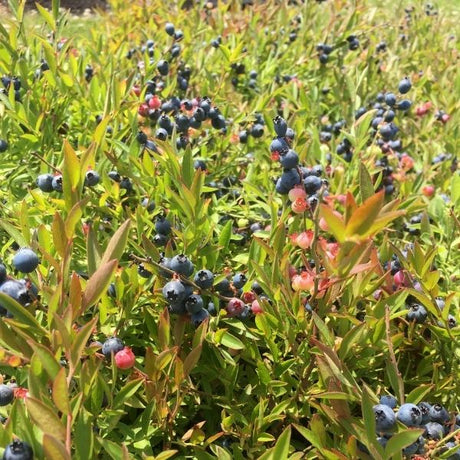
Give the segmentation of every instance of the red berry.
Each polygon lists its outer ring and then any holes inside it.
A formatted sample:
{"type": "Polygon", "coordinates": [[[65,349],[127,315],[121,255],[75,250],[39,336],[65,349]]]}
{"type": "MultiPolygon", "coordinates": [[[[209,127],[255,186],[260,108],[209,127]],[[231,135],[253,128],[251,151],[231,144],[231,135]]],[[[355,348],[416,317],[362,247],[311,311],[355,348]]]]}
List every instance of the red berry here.
{"type": "Polygon", "coordinates": [[[139,96],[141,92],[141,89],[139,85],[134,85],[132,89],[133,93],[137,96],[139,96]]]}
{"type": "Polygon", "coordinates": [[[149,108],[148,104],[144,103],[143,103],[139,106],[138,111],[139,115],[144,116],[148,116],[149,112],[149,108]]]}
{"type": "Polygon", "coordinates": [[[247,291],[242,294],[242,300],[246,303],[252,303],[256,298],[256,296],[254,292],[252,291],[247,291]]]}
{"type": "Polygon", "coordinates": [[[434,194],[435,190],[434,186],[432,185],[427,185],[423,187],[422,190],[423,195],[430,197],[434,194]]]}
{"type": "Polygon", "coordinates": [[[263,313],[263,310],[259,303],[257,299],[253,301],[251,305],[251,309],[254,314],[258,314],[263,313]]]}
{"type": "Polygon", "coordinates": [[[149,107],[152,109],[157,109],[161,107],[161,102],[157,95],[153,95],[155,96],[151,97],[148,103],[149,107]]]}
{"type": "Polygon", "coordinates": [[[244,303],[243,301],[239,299],[234,297],[235,298],[230,299],[228,303],[226,308],[227,312],[230,317],[236,316],[241,313],[244,309],[244,303]]]}
{"type": "Polygon", "coordinates": [[[116,365],[119,369],[124,369],[122,370],[128,369],[133,367],[135,363],[135,356],[131,349],[132,348],[126,347],[125,348],[116,353],[114,357],[116,365]]]}

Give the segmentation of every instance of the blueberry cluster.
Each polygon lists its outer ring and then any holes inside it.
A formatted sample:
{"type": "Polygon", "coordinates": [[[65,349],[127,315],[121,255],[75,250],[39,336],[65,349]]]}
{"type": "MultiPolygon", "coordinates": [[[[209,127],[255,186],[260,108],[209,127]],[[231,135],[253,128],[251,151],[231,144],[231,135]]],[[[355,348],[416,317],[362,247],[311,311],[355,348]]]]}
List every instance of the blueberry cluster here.
{"type": "MultiPolygon", "coordinates": [[[[46,193],[50,193],[56,191],[62,194],[63,188],[63,178],[62,174],[57,174],[53,175],[49,173],[43,173],[38,176],[36,180],[36,184],[38,188],[42,191],[46,193]]],[[[84,185],[90,187],[97,185],[100,181],[100,176],[98,172],[91,169],[86,172],[84,181],[84,185]]]]}
{"type": "MultiPolygon", "coordinates": [[[[148,81],[146,86],[145,101],[139,108],[139,114],[144,117],[149,119],[151,127],[157,125],[155,133],[155,138],[159,140],[164,141],[171,137],[175,131],[178,135],[176,139],[176,146],[179,150],[185,148],[189,142],[189,128],[197,130],[201,128],[204,122],[209,121],[212,127],[219,130],[224,134],[227,129],[227,122],[224,116],[217,107],[213,105],[209,97],[199,97],[191,99],[181,99],[176,96],[171,97],[167,100],[163,101],[155,94],[156,88],[152,81],[148,81]]],[[[144,147],[155,152],[159,152],[154,142],[150,140],[145,132],[140,131],[137,136],[138,142],[144,147]]]]}
{"type": "Polygon", "coordinates": [[[241,130],[238,134],[239,142],[244,144],[248,142],[249,135],[255,138],[261,138],[264,133],[265,121],[263,117],[260,113],[255,113],[255,120],[253,124],[247,128],[241,130]]]}
{"type": "Polygon", "coordinates": [[[227,275],[215,284],[216,276],[212,271],[205,268],[197,270],[191,260],[185,254],[177,254],[171,258],[163,257],[159,263],[160,268],[159,275],[168,280],[162,289],[162,295],[169,305],[169,310],[172,314],[183,315],[190,315],[192,324],[197,327],[211,315],[217,315],[216,305],[211,297],[220,299],[219,307],[225,310],[228,317],[235,317],[245,321],[251,314],[257,314],[262,312],[261,302],[269,300],[264,294],[259,284],[255,281],[251,285],[250,290],[243,292],[243,287],[249,282],[244,272],[239,272],[232,275],[227,275]]]}
{"type": "MultiPolygon", "coordinates": [[[[22,305],[25,306],[31,303],[37,298],[38,292],[37,288],[27,279],[20,279],[18,280],[7,276],[7,272],[6,267],[2,264],[0,264],[0,292],[7,295],[22,305]]],[[[15,269],[23,273],[29,273],[36,269],[39,263],[38,257],[32,249],[28,248],[23,248],[18,250],[13,259],[13,265],[15,269]]],[[[12,315],[0,301],[0,316],[12,317],[12,315]]]]}
{"type": "Polygon", "coordinates": [[[193,278],[193,282],[188,281],[196,269],[194,265],[186,255],[182,254],[178,254],[171,258],[162,258],[160,265],[163,269],[160,274],[170,279],[163,287],[162,291],[163,297],[169,302],[169,309],[171,313],[180,315],[189,314],[193,325],[197,327],[210,316],[210,312],[205,307],[204,300],[201,294],[201,290],[206,290],[212,287],[214,280],[214,274],[210,271],[206,269],[202,269],[196,272],[193,278]]]}
{"type": "MultiPolygon", "coordinates": [[[[397,431],[397,421],[408,427],[422,428],[426,431],[412,444],[403,449],[402,453],[407,456],[417,454],[424,454],[426,451],[426,444],[429,440],[438,442],[448,435],[452,432],[460,429],[460,414],[454,415],[449,413],[441,404],[435,403],[421,402],[418,404],[407,403],[400,405],[395,413],[398,403],[395,397],[391,395],[383,395],[380,399],[379,404],[375,405],[373,409],[378,437],[378,442],[384,447],[391,438],[393,433],[397,431]]],[[[450,441],[444,444],[445,451],[456,448],[448,459],[455,460],[460,459],[460,443],[457,441],[450,441]]]]}
{"type": "Polygon", "coordinates": [[[13,88],[16,102],[20,102],[21,100],[21,92],[20,92],[22,84],[20,78],[16,76],[7,76],[5,75],[1,77],[1,81],[4,88],[0,88],[0,93],[7,94],[8,94],[10,88],[13,88]]]}
{"type": "Polygon", "coordinates": [[[316,165],[311,168],[299,164],[299,155],[290,147],[294,138],[294,133],[292,129],[288,127],[286,122],[282,117],[278,116],[273,119],[276,136],[272,141],[270,145],[270,151],[273,159],[277,159],[283,168],[283,173],[276,181],[275,190],[282,195],[288,195],[291,200],[294,212],[302,212],[308,209],[313,209],[318,202],[318,194],[325,183],[321,178],[323,173],[323,169],[321,165],[316,165]]]}

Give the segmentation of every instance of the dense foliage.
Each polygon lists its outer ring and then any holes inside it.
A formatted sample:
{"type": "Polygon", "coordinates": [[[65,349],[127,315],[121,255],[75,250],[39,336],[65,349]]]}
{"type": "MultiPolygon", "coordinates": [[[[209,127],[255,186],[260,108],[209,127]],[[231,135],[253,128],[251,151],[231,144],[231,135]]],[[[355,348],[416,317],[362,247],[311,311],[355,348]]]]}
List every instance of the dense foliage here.
{"type": "Polygon", "coordinates": [[[0,20],[0,253],[0,407],[0,445],[6,458],[45,458],[54,459],[127,458],[322,459],[460,458],[460,331],[459,323],[460,238],[460,178],[456,156],[459,134],[458,10],[413,2],[271,1],[187,2],[111,0],[111,11],[92,17],[73,17],[54,1],[52,10],[25,13],[22,3],[11,0],[9,13],[0,20]]]}

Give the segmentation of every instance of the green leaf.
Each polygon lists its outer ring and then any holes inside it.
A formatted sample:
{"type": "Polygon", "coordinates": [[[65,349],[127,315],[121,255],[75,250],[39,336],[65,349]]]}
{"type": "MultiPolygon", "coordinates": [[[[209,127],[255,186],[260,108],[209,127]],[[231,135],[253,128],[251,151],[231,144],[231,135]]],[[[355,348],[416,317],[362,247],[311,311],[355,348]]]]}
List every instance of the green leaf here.
{"type": "Polygon", "coordinates": [[[345,224],[343,221],[343,219],[337,216],[330,207],[324,204],[320,204],[320,217],[323,217],[327,224],[329,228],[329,232],[335,237],[338,242],[343,242],[345,233],[345,224]]]}
{"type": "Polygon", "coordinates": [[[159,317],[158,322],[158,339],[160,347],[164,350],[168,348],[170,343],[170,321],[169,312],[167,308],[165,308],[159,317]]]}
{"type": "Polygon", "coordinates": [[[291,426],[288,426],[283,432],[278,439],[274,447],[258,458],[261,460],[287,460],[289,455],[289,451],[291,435],[291,426]]]}
{"type": "Polygon", "coordinates": [[[49,349],[40,344],[30,342],[31,347],[35,350],[35,354],[38,355],[39,359],[49,376],[51,380],[55,379],[61,369],[60,365],[54,356],[49,349]]]}
{"type": "Polygon", "coordinates": [[[63,179],[63,188],[64,198],[67,210],[70,211],[72,208],[79,200],[80,166],[80,162],[74,150],[67,140],[64,140],[64,150],[63,179]]]}
{"type": "Polygon", "coordinates": [[[40,14],[52,30],[55,31],[56,29],[56,24],[52,14],[46,9],[38,3],[36,1],[35,5],[40,14]]]}
{"type": "Polygon", "coordinates": [[[370,176],[369,172],[363,162],[359,162],[359,174],[360,194],[363,203],[374,194],[374,188],[371,176],[370,176]]]}
{"type": "Polygon", "coordinates": [[[59,440],[64,442],[66,433],[65,428],[57,416],[48,405],[33,397],[30,396],[25,399],[27,409],[30,416],[38,426],[45,434],[49,434],[59,440]]]}
{"type": "Polygon", "coordinates": [[[122,256],[128,239],[129,230],[130,226],[130,219],[128,219],[119,227],[110,240],[101,260],[101,264],[105,264],[111,260],[115,259],[119,260],[122,256]]]}
{"type": "Polygon", "coordinates": [[[48,434],[44,434],[43,439],[43,449],[45,453],[47,459],[52,460],[70,460],[70,456],[62,442],[54,437],[48,434]]]}
{"type": "Polygon", "coordinates": [[[61,368],[57,374],[53,382],[53,386],[52,393],[53,400],[56,406],[63,414],[68,415],[70,412],[69,397],[65,369],[61,368]]]}
{"type": "Polygon", "coordinates": [[[186,357],[183,364],[183,369],[185,376],[188,376],[194,367],[195,367],[199,360],[201,355],[202,350],[202,346],[200,343],[199,345],[192,349],[188,355],[186,357]]]}
{"type": "Polygon", "coordinates": [[[167,460],[175,455],[178,451],[179,450],[165,450],[155,457],[155,460],[167,460]]]}
{"type": "Polygon", "coordinates": [[[193,160],[192,151],[190,147],[191,146],[187,146],[185,153],[182,159],[182,175],[184,183],[186,187],[190,188],[193,182],[195,170],[193,166],[193,160]]]}
{"type": "Polygon", "coordinates": [[[81,359],[82,352],[86,345],[89,338],[93,332],[94,327],[97,322],[98,318],[96,316],[92,319],[80,329],[77,335],[72,344],[72,347],[70,351],[70,355],[73,366],[76,367],[81,359]]]}
{"type": "Polygon", "coordinates": [[[42,328],[35,318],[28,310],[7,294],[0,292],[0,302],[1,306],[10,312],[18,322],[22,323],[21,325],[32,330],[40,335],[45,335],[46,331],[42,328]]]}
{"type": "Polygon", "coordinates": [[[61,257],[65,256],[67,245],[67,240],[64,221],[57,211],[54,216],[52,226],[53,242],[57,252],[61,257]]]}
{"type": "Polygon", "coordinates": [[[228,249],[228,248],[232,233],[232,227],[233,225],[232,220],[229,220],[222,229],[220,233],[219,238],[218,245],[219,243],[220,248],[224,249],[228,249]]]}
{"type": "Polygon", "coordinates": [[[127,383],[118,393],[114,399],[113,408],[116,409],[123,407],[126,402],[133,396],[138,392],[139,388],[143,385],[144,381],[143,379],[135,379],[137,380],[132,380],[127,383]]]}
{"type": "Polygon", "coordinates": [[[28,244],[26,240],[22,234],[17,228],[7,221],[3,219],[0,219],[0,225],[16,242],[19,246],[23,247],[28,246],[28,244]]]}
{"type": "Polygon", "coordinates": [[[373,410],[373,404],[368,390],[366,386],[364,386],[362,394],[362,413],[364,421],[364,424],[367,436],[367,440],[370,442],[375,438],[375,434],[376,430],[375,425],[375,416],[373,410]]]}
{"type": "Polygon", "coordinates": [[[88,273],[90,276],[96,271],[98,266],[100,266],[101,262],[101,256],[102,252],[96,237],[96,233],[94,230],[92,225],[90,224],[86,240],[87,255],[88,267],[88,273]]]}
{"type": "Polygon", "coordinates": [[[426,384],[424,385],[420,385],[418,386],[407,395],[406,400],[405,402],[408,403],[417,404],[424,400],[426,396],[427,396],[433,391],[435,386],[430,384],[426,384]]]}
{"type": "Polygon", "coordinates": [[[412,444],[424,433],[424,429],[409,429],[402,432],[394,434],[389,440],[385,448],[384,455],[384,460],[389,460],[393,458],[397,453],[401,453],[402,449],[412,444]]]}
{"type": "Polygon", "coordinates": [[[239,350],[246,348],[242,341],[228,332],[226,332],[228,331],[224,332],[220,340],[220,343],[225,346],[232,349],[239,350]]]}
{"type": "Polygon", "coordinates": [[[118,261],[115,259],[102,264],[94,274],[90,278],[83,293],[82,308],[84,310],[90,306],[95,304],[107,289],[114,273],[118,265],[118,261]]]}
{"type": "Polygon", "coordinates": [[[347,222],[345,232],[345,237],[358,236],[364,236],[369,231],[382,208],[384,197],[383,189],[369,198],[360,206],[354,211],[347,222]]]}
{"type": "Polygon", "coordinates": [[[75,425],[75,437],[76,459],[79,460],[85,460],[93,458],[94,440],[93,427],[93,423],[85,410],[82,410],[78,415],[77,421],[75,425]]]}

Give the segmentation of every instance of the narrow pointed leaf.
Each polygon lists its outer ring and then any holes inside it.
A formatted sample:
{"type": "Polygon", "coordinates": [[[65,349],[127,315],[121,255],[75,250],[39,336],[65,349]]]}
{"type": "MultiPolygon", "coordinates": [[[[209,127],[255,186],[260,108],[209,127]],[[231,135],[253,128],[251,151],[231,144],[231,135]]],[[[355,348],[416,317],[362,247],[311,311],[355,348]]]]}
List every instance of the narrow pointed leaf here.
{"type": "Polygon", "coordinates": [[[343,242],[344,240],[345,229],[345,225],[342,219],[336,215],[330,207],[321,203],[320,208],[320,216],[324,218],[329,228],[329,232],[335,237],[338,242],[343,242]]]}
{"type": "Polygon", "coordinates": [[[43,447],[47,460],[70,460],[70,455],[66,450],[64,444],[59,440],[49,434],[45,434],[43,438],[43,447]]]}
{"type": "Polygon", "coordinates": [[[66,378],[66,373],[64,368],[61,368],[55,378],[53,382],[53,386],[52,393],[53,400],[56,406],[62,413],[66,415],[70,413],[69,398],[67,385],[66,378]]]}
{"type": "Polygon", "coordinates": [[[347,223],[345,233],[347,237],[355,235],[361,236],[370,230],[382,207],[384,198],[383,191],[381,191],[368,198],[365,202],[354,211],[347,223]]]}
{"type": "Polygon", "coordinates": [[[49,434],[59,440],[63,441],[65,438],[65,428],[58,417],[48,405],[37,399],[30,396],[26,398],[26,407],[31,418],[45,434],[49,434]]]}
{"type": "Polygon", "coordinates": [[[102,264],[98,269],[91,277],[88,281],[83,294],[83,300],[82,305],[84,309],[96,303],[109,286],[111,279],[118,265],[118,261],[115,259],[102,264]]]}
{"type": "Polygon", "coordinates": [[[374,188],[371,176],[370,176],[369,172],[363,162],[360,162],[359,169],[359,176],[360,194],[363,203],[374,194],[374,188]]]}
{"type": "Polygon", "coordinates": [[[102,258],[101,263],[102,264],[106,263],[110,260],[115,259],[119,260],[123,254],[125,247],[127,242],[130,224],[130,220],[128,219],[121,225],[111,238],[102,258]]]}

